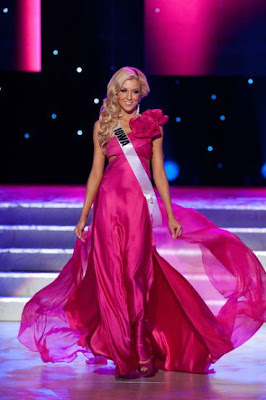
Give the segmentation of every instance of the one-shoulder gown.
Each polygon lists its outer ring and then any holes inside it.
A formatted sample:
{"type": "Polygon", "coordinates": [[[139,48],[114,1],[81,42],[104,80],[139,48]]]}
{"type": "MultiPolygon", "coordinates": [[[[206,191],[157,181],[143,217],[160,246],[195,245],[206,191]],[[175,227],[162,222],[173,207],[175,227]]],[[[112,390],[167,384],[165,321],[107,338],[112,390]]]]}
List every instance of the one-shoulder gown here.
{"type": "MultiPolygon", "coordinates": [[[[84,242],[77,237],[72,256],[54,281],[36,293],[25,305],[22,315],[18,339],[31,350],[39,352],[44,362],[72,362],[79,352],[90,358],[102,356],[113,361],[116,367],[116,378],[129,376],[141,366],[139,362],[151,359],[155,369],[182,371],[193,373],[209,373],[214,370],[209,367],[222,356],[247,341],[261,326],[266,319],[265,271],[254,253],[235,235],[226,230],[218,228],[214,223],[195,210],[173,204],[174,215],[183,227],[182,235],[176,239],[172,239],[167,223],[167,216],[161,200],[157,196],[163,219],[162,226],[153,227],[146,199],[117,139],[113,135],[107,144],[107,157],[116,156],[106,167],[93,203],[92,220],[87,230],[83,231],[84,242]],[[193,279],[196,275],[205,283],[198,288],[193,279]],[[193,273],[185,278],[182,273],[188,267],[193,273]]],[[[152,160],[152,142],[161,135],[160,126],[166,123],[169,118],[159,109],[147,110],[139,116],[130,120],[131,131],[128,135],[149,177],[151,176],[147,160],[152,160]]]]}

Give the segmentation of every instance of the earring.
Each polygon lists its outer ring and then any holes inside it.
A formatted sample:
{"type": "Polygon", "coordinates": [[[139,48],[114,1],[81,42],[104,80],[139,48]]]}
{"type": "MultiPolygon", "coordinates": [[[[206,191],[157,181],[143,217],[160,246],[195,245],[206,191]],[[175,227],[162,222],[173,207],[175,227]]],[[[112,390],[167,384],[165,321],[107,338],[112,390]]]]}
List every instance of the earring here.
{"type": "Polygon", "coordinates": [[[140,113],[140,104],[138,103],[136,115],[138,116],[140,113]]]}

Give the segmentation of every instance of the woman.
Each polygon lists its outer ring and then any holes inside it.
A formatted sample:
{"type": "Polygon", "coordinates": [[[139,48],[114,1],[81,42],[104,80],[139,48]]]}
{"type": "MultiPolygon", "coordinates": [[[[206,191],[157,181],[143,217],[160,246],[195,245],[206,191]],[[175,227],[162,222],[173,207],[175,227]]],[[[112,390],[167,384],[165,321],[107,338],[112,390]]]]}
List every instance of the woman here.
{"type": "Polygon", "coordinates": [[[89,362],[100,362],[111,358],[116,365],[115,378],[135,378],[154,375],[158,369],[184,371],[194,373],[211,373],[210,365],[218,360],[221,356],[239,346],[251,337],[265,321],[265,272],[259,261],[251,250],[233,234],[221,229],[195,210],[171,204],[168,185],[163,164],[163,125],[169,120],[159,109],[147,110],[139,115],[139,103],[150,91],[145,75],[136,68],[124,67],[117,71],[110,80],[98,121],[93,126],[94,156],[81,216],[74,230],[77,236],[73,255],[54,282],[40,290],[24,307],[18,339],[32,350],[40,352],[43,362],[73,361],[79,351],[89,357],[89,362]],[[203,291],[195,289],[181,273],[186,265],[204,278],[203,291]],[[160,196],[156,199],[150,181],[150,161],[152,167],[154,180],[160,196]],[[92,222],[86,232],[84,228],[93,203],[92,222]],[[210,292],[214,300],[211,306],[204,299],[210,292]],[[167,255],[163,258],[159,253],[161,247],[167,255]],[[107,156],[108,164],[104,172],[104,164],[107,156]]]}

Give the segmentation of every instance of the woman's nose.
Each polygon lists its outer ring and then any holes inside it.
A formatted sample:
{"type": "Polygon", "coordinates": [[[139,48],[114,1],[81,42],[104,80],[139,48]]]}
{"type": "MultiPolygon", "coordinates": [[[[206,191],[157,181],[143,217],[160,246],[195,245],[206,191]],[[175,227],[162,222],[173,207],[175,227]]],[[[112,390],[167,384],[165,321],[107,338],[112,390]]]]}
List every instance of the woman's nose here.
{"type": "Polygon", "coordinates": [[[128,92],[127,96],[127,100],[128,98],[129,100],[133,97],[132,96],[131,92],[128,92]]]}

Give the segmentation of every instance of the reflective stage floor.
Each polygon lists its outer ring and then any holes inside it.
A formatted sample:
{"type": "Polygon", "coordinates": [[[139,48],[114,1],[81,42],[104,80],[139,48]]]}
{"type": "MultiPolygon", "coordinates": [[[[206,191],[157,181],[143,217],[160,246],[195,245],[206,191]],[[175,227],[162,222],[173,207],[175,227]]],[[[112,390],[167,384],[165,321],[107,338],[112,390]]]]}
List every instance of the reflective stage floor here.
{"type": "Polygon", "coordinates": [[[266,338],[266,324],[261,328],[250,340],[239,348],[224,356],[214,365],[215,373],[207,375],[159,371],[155,377],[132,380],[116,381],[114,375],[114,366],[111,361],[106,365],[87,365],[84,356],[80,355],[73,363],[44,364],[37,353],[31,352],[22,346],[16,338],[19,322],[0,322],[0,400],[16,399],[21,400],[63,399],[88,400],[109,400],[113,399],[120,400],[139,400],[146,399],[150,400],[195,399],[224,399],[228,400],[235,399],[266,399],[266,352],[265,348],[266,338]]]}

